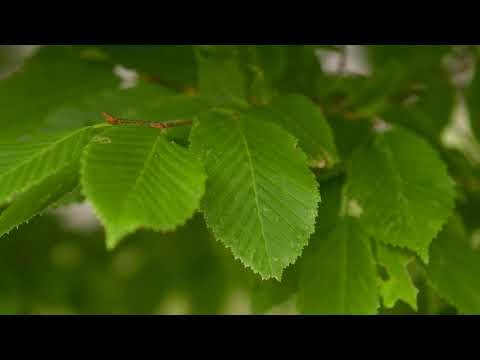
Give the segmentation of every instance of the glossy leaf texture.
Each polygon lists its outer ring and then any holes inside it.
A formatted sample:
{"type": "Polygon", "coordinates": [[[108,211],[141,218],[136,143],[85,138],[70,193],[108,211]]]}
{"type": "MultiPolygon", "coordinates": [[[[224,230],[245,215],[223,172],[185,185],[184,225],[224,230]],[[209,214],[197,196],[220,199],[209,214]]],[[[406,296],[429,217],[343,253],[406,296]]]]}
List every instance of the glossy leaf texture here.
{"type": "Polygon", "coordinates": [[[257,118],[258,113],[248,112],[239,115],[229,112],[218,111],[200,116],[191,133],[191,149],[204,162],[208,178],[203,207],[208,226],[212,229],[217,239],[221,240],[245,265],[266,279],[273,278],[280,279],[285,268],[296,261],[314,230],[317,208],[320,198],[317,184],[313,175],[308,168],[306,155],[297,147],[295,138],[278,126],[262,119],[257,118]]]}
{"type": "Polygon", "coordinates": [[[167,140],[160,130],[133,126],[119,126],[106,129],[102,134],[97,136],[87,148],[82,163],[82,186],[85,194],[91,202],[106,228],[107,238],[107,247],[114,248],[122,238],[140,228],[147,228],[159,231],[171,231],[182,225],[191,217],[199,206],[205,185],[205,175],[202,164],[186,149],[167,140]]]}
{"type": "Polygon", "coordinates": [[[378,133],[373,140],[356,151],[349,164],[348,196],[350,204],[355,204],[362,225],[370,236],[386,244],[411,250],[420,256],[423,261],[428,263],[430,245],[447,221],[454,207],[454,184],[447,172],[446,166],[427,142],[406,130],[396,126],[389,130],[387,126],[386,131],[378,133]]]}

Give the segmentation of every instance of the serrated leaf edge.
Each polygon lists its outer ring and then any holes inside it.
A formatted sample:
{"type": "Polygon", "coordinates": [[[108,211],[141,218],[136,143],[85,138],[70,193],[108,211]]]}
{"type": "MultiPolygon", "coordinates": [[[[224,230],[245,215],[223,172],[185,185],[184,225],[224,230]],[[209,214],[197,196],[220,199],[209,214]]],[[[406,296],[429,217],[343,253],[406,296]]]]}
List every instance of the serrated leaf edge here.
{"type": "MultiPolygon", "coordinates": [[[[85,191],[85,175],[86,159],[92,145],[92,142],[85,147],[80,162],[81,162],[80,171],[80,189],[81,193],[87,200],[91,206],[93,212],[100,222],[105,230],[107,236],[106,241],[106,247],[108,251],[114,251],[122,241],[122,240],[142,229],[152,230],[161,234],[167,234],[173,232],[179,228],[183,227],[189,221],[194,217],[200,207],[206,188],[206,175],[204,170],[201,183],[201,195],[195,205],[196,210],[194,210],[190,216],[185,218],[183,221],[168,229],[160,229],[150,225],[129,225],[124,232],[122,236],[114,241],[109,241],[108,236],[108,223],[95,206],[88,194],[85,191]]],[[[199,164],[203,167],[203,164],[200,160],[199,164]]],[[[158,137],[163,136],[163,134],[159,134],[158,137]]],[[[192,154],[195,159],[197,158],[192,154]]],[[[156,141],[155,143],[154,148],[156,145],[156,141]]]]}

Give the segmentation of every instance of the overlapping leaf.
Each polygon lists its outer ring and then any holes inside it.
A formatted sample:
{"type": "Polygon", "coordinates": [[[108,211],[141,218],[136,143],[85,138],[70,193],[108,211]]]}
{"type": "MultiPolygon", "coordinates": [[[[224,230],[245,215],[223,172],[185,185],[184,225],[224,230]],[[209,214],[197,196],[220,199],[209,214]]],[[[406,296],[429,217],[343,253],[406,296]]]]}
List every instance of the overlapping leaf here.
{"type": "Polygon", "coordinates": [[[48,177],[58,172],[64,168],[72,165],[78,161],[83,150],[95,132],[95,128],[82,128],[72,132],[66,133],[59,135],[39,136],[29,140],[27,139],[9,143],[0,143],[0,203],[3,204],[9,202],[14,198],[15,194],[20,194],[28,190],[48,177]]]}
{"type": "Polygon", "coordinates": [[[428,262],[429,245],[445,223],[453,210],[454,200],[454,185],[447,173],[446,167],[432,148],[423,140],[401,128],[397,127],[391,130],[378,134],[374,140],[362,147],[354,154],[349,167],[349,180],[348,191],[350,199],[360,209],[361,223],[370,235],[383,242],[394,246],[407,248],[417,253],[424,261],[428,262]]]}
{"type": "Polygon", "coordinates": [[[204,191],[205,175],[201,163],[184,148],[168,141],[160,131],[154,129],[131,126],[110,127],[95,139],[87,148],[82,164],[82,182],[84,193],[92,203],[98,215],[106,226],[107,246],[111,248],[117,245],[121,238],[141,227],[145,227],[160,231],[170,231],[183,224],[191,217],[198,206],[204,191]]]}
{"type": "Polygon", "coordinates": [[[297,148],[295,139],[278,126],[257,118],[255,113],[247,112],[238,117],[234,114],[225,112],[213,112],[201,116],[191,132],[191,149],[204,161],[208,177],[206,194],[203,205],[208,224],[218,239],[222,240],[244,264],[265,278],[280,278],[284,269],[296,260],[302,251],[314,229],[317,205],[320,199],[316,182],[312,173],[308,169],[306,156],[297,148]]]}

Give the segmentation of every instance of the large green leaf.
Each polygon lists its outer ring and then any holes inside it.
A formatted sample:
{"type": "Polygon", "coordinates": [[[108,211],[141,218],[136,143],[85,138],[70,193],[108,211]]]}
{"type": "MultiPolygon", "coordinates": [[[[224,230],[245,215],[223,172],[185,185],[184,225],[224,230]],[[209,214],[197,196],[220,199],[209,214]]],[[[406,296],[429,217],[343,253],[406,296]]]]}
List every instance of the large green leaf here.
{"type": "Polygon", "coordinates": [[[350,161],[348,191],[349,201],[360,209],[361,223],[370,235],[387,244],[410,249],[418,254],[424,261],[428,262],[429,245],[439,232],[452,212],[454,204],[454,183],[448,175],[446,168],[435,151],[422,139],[399,127],[379,133],[371,142],[357,150],[350,161]]]}
{"type": "Polygon", "coordinates": [[[98,215],[106,227],[107,239],[107,247],[114,248],[123,237],[141,227],[145,227],[160,231],[170,231],[185,223],[198,207],[204,191],[205,175],[201,163],[184,148],[167,140],[160,130],[133,126],[120,126],[107,129],[88,146],[83,159],[81,183],[85,194],[92,203],[98,215]]]}
{"type": "Polygon", "coordinates": [[[111,67],[96,62],[83,60],[68,46],[47,46],[39,50],[35,55],[31,57],[21,69],[6,79],[0,82],[0,122],[2,127],[0,138],[5,139],[16,137],[43,127],[43,122],[49,113],[66,104],[74,104],[83,98],[99,92],[103,89],[114,88],[119,85],[119,80],[114,75],[111,67]]]}
{"type": "Polygon", "coordinates": [[[333,137],[332,131],[323,114],[320,108],[307,98],[300,95],[289,95],[275,98],[267,107],[275,113],[267,118],[275,122],[282,126],[293,135],[298,138],[300,147],[304,150],[309,157],[311,165],[321,167],[335,165],[339,160],[335,143],[333,137]]]}
{"type": "Polygon", "coordinates": [[[480,253],[469,240],[462,223],[458,217],[454,216],[439,236],[433,243],[431,253],[431,261],[427,269],[428,275],[435,290],[452,305],[456,306],[461,313],[468,314],[480,314],[480,284],[479,280],[480,272],[480,253]]]}
{"type": "Polygon", "coordinates": [[[387,272],[388,278],[380,282],[380,291],[383,301],[383,306],[387,308],[394,308],[397,302],[401,300],[409,305],[415,310],[417,310],[417,299],[418,291],[414,284],[408,271],[407,266],[413,259],[403,251],[391,247],[378,242],[377,252],[378,252],[378,263],[383,266],[387,272]]]}
{"type": "Polygon", "coordinates": [[[257,118],[257,114],[250,112],[240,115],[217,111],[201,116],[191,132],[191,149],[204,161],[208,177],[206,194],[204,200],[203,207],[208,224],[218,239],[224,242],[242,262],[266,279],[273,278],[280,279],[284,269],[298,258],[314,229],[317,205],[320,199],[315,179],[307,166],[307,157],[296,146],[296,140],[280,127],[257,118]]]}
{"type": "Polygon", "coordinates": [[[313,236],[311,245],[307,250],[302,261],[298,299],[298,307],[302,314],[351,315],[371,315],[376,314],[378,307],[377,275],[368,237],[361,228],[356,219],[346,217],[338,219],[337,225],[329,233],[322,233],[318,232],[313,236]]]}
{"type": "Polygon", "coordinates": [[[9,143],[0,143],[0,204],[10,202],[16,194],[20,194],[28,190],[48,177],[78,161],[82,152],[94,133],[95,128],[82,128],[73,132],[44,136],[39,136],[29,140],[27,139],[9,143]]]}
{"type": "Polygon", "coordinates": [[[0,237],[8,233],[14,228],[25,222],[27,222],[63,197],[66,194],[72,191],[78,184],[78,166],[69,166],[61,170],[33,187],[21,195],[6,209],[0,215],[0,237]]]}

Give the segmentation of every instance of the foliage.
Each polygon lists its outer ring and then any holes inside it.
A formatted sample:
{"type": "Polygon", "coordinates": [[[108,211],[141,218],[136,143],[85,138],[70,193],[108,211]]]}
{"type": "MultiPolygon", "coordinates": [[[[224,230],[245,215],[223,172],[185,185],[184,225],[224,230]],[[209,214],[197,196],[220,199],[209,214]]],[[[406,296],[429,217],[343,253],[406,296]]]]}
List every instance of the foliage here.
{"type": "MultiPolygon", "coordinates": [[[[346,46],[316,45],[81,45],[41,47],[18,69],[0,81],[0,234],[3,238],[0,247],[0,313],[157,313],[170,312],[214,314],[246,312],[320,314],[453,313],[480,314],[478,235],[480,187],[479,164],[461,133],[456,149],[448,148],[445,133],[458,120],[451,117],[462,98],[471,114],[469,140],[480,135],[480,71],[475,71],[479,53],[475,46],[431,45],[363,46],[370,69],[361,75],[348,72],[346,46]],[[57,215],[86,201],[91,206],[106,232],[71,233],[61,225],[57,215]],[[117,73],[133,70],[134,82],[126,85],[117,73]],[[328,69],[323,57],[338,58],[338,69],[328,69]],[[248,307],[230,305],[243,296],[248,307]],[[457,81],[470,71],[473,79],[457,81]]],[[[11,61],[10,48],[0,46],[0,66],[11,61]]]]}

